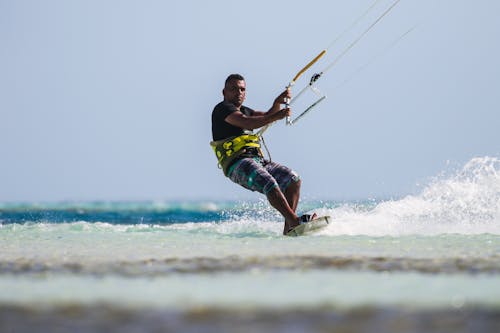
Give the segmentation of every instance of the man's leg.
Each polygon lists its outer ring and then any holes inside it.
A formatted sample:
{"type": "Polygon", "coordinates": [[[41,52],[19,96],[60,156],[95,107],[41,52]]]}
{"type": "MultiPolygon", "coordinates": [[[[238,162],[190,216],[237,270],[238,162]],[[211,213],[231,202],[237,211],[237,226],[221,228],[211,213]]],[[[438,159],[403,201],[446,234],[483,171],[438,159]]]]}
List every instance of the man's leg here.
{"type": "Polygon", "coordinates": [[[299,217],[295,214],[295,210],[290,207],[288,200],[278,187],[275,187],[267,193],[267,198],[270,204],[282,214],[285,219],[285,223],[284,227],[283,234],[285,234],[292,228],[299,224],[298,223],[299,217]]]}
{"type": "Polygon", "coordinates": [[[300,195],[301,180],[300,179],[296,182],[292,182],[286,189],[284,194],[288,203],[288,204],[293,211],[296,212],[296,208],[297,209],[300,196],[300,195]]]}
{"type": "Polygon", "coordinates": [[[298,204],[300,185],[297,181],[290,181],[294,176],[289,169],[281,166],[275,163],[271,163],[267,164],[271,169],[282,168],[281,177],[277,177],[280,181],[290,183],[286,191],[287,195],[283,194],[276,179],[260,162],[252,158],[244,158],[235,166],[229,177],[232,181],[248,189],[260,192],[265,194],[271,206],[278,210],[285,219],[284,233],[299,224],[299,219],[295,213],[298,204]]]}

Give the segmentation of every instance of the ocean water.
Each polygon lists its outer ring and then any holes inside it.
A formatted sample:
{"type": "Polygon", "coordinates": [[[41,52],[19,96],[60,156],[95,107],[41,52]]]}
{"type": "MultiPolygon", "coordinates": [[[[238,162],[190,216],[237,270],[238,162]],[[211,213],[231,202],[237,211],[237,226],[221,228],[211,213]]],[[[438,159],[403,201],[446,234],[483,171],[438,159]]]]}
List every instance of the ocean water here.
{"type": "Polygon", "coordinates": [[[332,215],[333,221],[325,230],[303,237],[291,238],[282,236],[283,220],[265,201],[114,202],[0,203],[0,332],[104,332],[115,331],[138,332],[254,332],[258,331],[279,332],[500,332],[500,160],[492,157],[474,158],[458,170],[437,177],[415,194],[396,199],[347,202],[325,201],[304,201],[299,204],[300,211],[332,215]]]}

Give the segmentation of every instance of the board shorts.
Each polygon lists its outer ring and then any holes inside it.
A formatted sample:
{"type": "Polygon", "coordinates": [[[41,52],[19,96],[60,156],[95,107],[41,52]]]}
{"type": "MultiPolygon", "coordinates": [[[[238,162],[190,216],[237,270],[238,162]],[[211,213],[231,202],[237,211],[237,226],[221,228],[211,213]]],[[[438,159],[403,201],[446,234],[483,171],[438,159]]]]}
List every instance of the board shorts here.
{"type": "Polygon", "coordinates": [[[284,193],[285,191],[292,182],[297,182],[301,179],[296,172],[287,167],[271,161],[267,161],[259,157],[246,157],[235,162],[229,169],[228,177],[234,182],[252,191],[256,191],[266,195],[277,186],[284,193]]]}

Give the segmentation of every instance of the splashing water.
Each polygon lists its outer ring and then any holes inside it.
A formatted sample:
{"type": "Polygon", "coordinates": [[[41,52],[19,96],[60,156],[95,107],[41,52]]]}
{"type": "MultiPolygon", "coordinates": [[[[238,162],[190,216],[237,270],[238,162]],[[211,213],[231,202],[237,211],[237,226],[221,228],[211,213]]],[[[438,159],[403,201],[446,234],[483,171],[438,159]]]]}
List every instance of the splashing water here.
{"type": "Polygon", "coordinates": [[[436,179],[418,195],[410,195],[399,200],[393,200],[382,202],[372,208],[347,205],[333,209],[321,209],[319,213],[332,215],[336,222],[323,234],[327,235],[358,234],[376,236],[389,235],[394,236],[414,234],[425,235],[448,234],[481,234],[485,233],[500,234],[500,160],[492,157],[473,158],[456,174],[444,179],[436,179]]]}

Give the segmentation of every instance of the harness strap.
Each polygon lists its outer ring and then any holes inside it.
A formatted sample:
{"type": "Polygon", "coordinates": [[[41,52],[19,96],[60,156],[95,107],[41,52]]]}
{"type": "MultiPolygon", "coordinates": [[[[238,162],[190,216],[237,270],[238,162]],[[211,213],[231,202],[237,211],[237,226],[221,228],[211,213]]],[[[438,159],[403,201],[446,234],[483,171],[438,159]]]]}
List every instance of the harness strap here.
{"type": "Polygon", "coordinates": [[[252,148],[256,150],[259,156],[263,156],[261,149],[260,140],[260,136],[252,134],[243,134],[243,135],[232,137],[226,139],[215,141],[209,142],[216,155],[218,163],[218,167],[222,169],[225,175],[228,176],[228,170],[233,161],[244,153],[248,151],[247,148],[252,148]]]}

